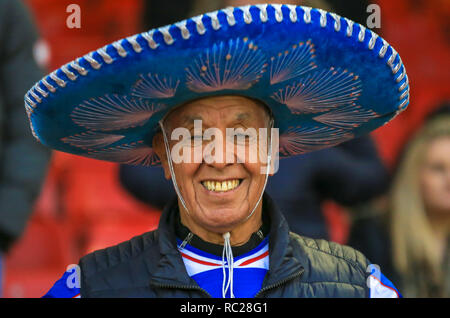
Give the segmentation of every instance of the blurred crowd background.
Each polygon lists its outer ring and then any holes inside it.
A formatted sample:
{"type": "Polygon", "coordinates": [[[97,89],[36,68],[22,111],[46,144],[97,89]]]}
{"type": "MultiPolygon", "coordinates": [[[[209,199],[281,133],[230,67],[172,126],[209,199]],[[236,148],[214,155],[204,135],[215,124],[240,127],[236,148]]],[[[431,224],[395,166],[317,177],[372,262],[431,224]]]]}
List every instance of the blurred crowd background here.
{"type": "MultiPolygon", "coordinates": [[[[46,149],[35,141],[30,132],[23,103],[23,94],[47,73],[74,59],[115,40],[190,17],[225,7],[259,3],[264,1],[237,0],[1,0],[0,5],[0,296],[5,297],[41,297],[65,271],[68,265],[78,263],[79,258],[88,252],[116,244],[157,227],[161,208],[175,194],[159,168],[131,167],[79,157],[46,149]],[[70,4],[78,4],[81,10],[81,28],[67,28],[66,21],[71,13],[66,10],[70,4]]],[[[368,4],[377,4],[381,10],[381,27],[373,30],[385,38],[400,54],[407,69],[411,90],[410,106],[393,121],[369,135],[332,148],[307,155],[281,161],[279,173],[269,180],[267,191],[277,201],[294,231],[307,236],[326,239],[358,248],[389,278],[405,297],[450,297],[450,291],[450,56],[450,1],[446,0],[319,0],[279,1],[268,2],[304,5],[332,11],[365,25],[370,14],[367,10],[368,4]]]]}

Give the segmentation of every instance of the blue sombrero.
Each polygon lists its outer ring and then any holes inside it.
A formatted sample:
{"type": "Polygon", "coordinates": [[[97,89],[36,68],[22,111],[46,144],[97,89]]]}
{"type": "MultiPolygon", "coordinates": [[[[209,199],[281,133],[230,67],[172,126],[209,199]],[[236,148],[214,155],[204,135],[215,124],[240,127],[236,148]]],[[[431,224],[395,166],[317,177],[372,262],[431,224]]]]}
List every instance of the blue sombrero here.
{"type": "Polygon", "coordinates": [[[208,96],[237,94],[259,100],[270,108],[273,114],[275,127],[279,128],[280,157],[296,155],[332,146],[369,132],[385,124],[406,108],[409,102],[409,84],[405,68],[397,52],[383,39],[373,32],[350,20],[322,10],[299,6],[262,4],[235,8],[230,7],[116,41],[71,62],[53,72],[34,85],[25,96],[25,106],[33,134],[40,142],[56,150],[97,159],[136,165],[155,165],[160,163],[152,148],[152,139],[159,129],[158,122],[169,110],[190,100],[208,96]]]}

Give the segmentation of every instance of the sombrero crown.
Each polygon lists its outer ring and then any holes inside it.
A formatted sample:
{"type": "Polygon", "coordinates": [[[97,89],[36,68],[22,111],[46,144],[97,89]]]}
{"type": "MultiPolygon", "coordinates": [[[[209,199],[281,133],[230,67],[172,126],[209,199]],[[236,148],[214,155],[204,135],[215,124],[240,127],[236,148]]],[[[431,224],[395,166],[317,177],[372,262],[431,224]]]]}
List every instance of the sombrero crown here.
{"type": "Polygon", "coordinates": [[[407,107],[409,100],[409,84],[405,68],[398,54],[386,41],[370,30],[350,20],[322,10],[299,6],[264,4],[219,10],[126,38],[105,46],[65,65],[50,74],[34,85],[25,96],[25,105],[33,134],[42,143],[57,150],[98,159],[130,164],[149,165],[158,164],[158,159],[152,149],[152,139],[158,128],[158,122],[169,110],[190,100],[208,96],[236,94],[260,100],[270,108],[280,133],[280,158],[329,147],[371,131],[385,124],[407,107]]]}

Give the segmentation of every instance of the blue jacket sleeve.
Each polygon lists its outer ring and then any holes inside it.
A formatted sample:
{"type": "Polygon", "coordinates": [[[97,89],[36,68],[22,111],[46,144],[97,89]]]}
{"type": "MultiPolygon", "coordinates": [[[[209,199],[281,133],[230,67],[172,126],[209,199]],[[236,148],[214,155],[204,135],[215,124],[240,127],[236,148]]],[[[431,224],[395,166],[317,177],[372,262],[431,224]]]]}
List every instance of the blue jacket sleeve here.
{"type": "Polygon", "coordinates": [[[42,298],[80,298],[80,269],[78,266],[74,266],[66,271],[63,275],[51,288],[42,298]]]}
{"type": "Polygon", "coordinates": [[[381,272],[379,267],[375,264],[370,264],[368,270],[370,270],[370,274],[368,278],[368,283],[370,290],[370,298],[404,298],[401,294],[389,279],[386,278],[381,272]]]}

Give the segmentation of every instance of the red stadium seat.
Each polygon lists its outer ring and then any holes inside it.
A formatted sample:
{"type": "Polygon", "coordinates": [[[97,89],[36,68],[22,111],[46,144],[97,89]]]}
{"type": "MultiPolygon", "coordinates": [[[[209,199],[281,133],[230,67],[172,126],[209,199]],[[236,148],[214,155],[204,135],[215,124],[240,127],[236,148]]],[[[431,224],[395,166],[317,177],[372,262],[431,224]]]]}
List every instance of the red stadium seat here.
{"type": "Polygon", "coordinates": [[[71,241],[60,223],[51,219],[45,219],[33,216],[23,236],[12,248],[6,256],[5,263],[3,297],[41,297],[63,273],[68,265],[76,261],[73,255],[73,249],[71,245],[71,241]]]}
{"type": "MultiPolygon", "coordinates": [[[[3,296],[8,297],[41,297],[63,273],[70,263],[77,263],[80,256],[88,250],[86,243],[90,245],[115,244],[117,238],[127,239],[132,236],[139,234],[157,224],[159,219],[159,212],[139,202],[122,189],[117,179],[117,165],[60,153],[55,151],[48,174],[28,227],[21,240],[17,243],[6,257],[3,296]],[[141,227],[136,225],[117,228],[117,231],[107,231],[111,237],[100,234],[103,222],[128,223],[146,225],[141,227]]],[[[73,59],[112,41],[138,32],[141,0],[117,1],[92,1],[84,0],[76,2],[82,9],[82,29],[70,29],[65,27],[68,14],[65,8],[74,2],[70,0],[52,1],[27,0],[41,35],[50,47],[51,54],[48,68],[52,70],[73,59]]]]}
{"type": "Polygon", "coordinates": [[[347,244],[348,239],[350,232],[350,217],[347,210],[342,206],[332,201],[327,201],[322,204],[322,208],[329,235],[329,240],[335,242],[342,244],[347,244]]]}

